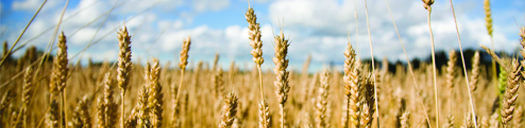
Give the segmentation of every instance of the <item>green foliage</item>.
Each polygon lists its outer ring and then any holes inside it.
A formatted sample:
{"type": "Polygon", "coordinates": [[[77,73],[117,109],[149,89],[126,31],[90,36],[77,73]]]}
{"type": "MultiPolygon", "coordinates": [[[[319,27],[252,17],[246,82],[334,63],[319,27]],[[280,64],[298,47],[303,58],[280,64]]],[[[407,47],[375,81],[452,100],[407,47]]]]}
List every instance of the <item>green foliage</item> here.
{"type": "Polygon", "coordinates": [[[499,66],[500,70],[499,76],[498,79],[499,84],[498,85],[498,96],[502,97],[505,91],[505,89],[507,85],[507,80],[508,75],[507,75],[508,73],[506,72],[504,67],[503,66],[499,66]]]}

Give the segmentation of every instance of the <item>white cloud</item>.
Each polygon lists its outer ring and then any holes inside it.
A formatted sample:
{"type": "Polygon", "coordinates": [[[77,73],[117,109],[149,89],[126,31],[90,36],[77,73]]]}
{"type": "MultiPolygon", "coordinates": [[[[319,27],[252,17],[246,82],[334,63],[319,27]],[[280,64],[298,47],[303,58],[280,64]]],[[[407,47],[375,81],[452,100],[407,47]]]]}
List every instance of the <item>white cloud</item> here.
{"type": "Polygon", "coordinates": [[[215,11],[223,9],[229,6],[230,4],[230,0],[193,0],[193,9],[197,11],[198,12],[203,12],[207,10],[211,10],[215,11]]]}
{"type": "MultiPolygon", "coordinates": [[[[12,4],[12,9],[14,10],[31,11],[35,11],[40,7],[44,0],[14,0],[12,4]]],[[[43,9],[41,10],[52,10],[57,7],[56,6],[64,3],[64,0],[51,0],[47,1],[43,9]]]]}
{"type": "MultiPolygon", "coordinates": [[[[359,34],[355,33],[356,23],[354,17],[354,1],[349,1],[327,0],[323,1],[315,0],[284,0],[271,3],[269,7],[269,16],[273,24],[282,24],[281,21],[284,17],[284,28],[300,31],[293,39],[295,43],[307,46],[296,46],[293,42],[290,49],[301,49],[294,52],[290,52],[290,58],[304,56],[309,53],[312,53],[314,61],[320,61],[326,63],[330,61],[336,61],[343,60],[342,56],[347,40],[347,33],[350,33],[351,41],[355,45],[355,39],[357,34],[360,43],[358,48],[362,57],[366,58],[370,57],[368,35],[366,27],[365,10],[363,1],[358,1],[357,4],[359,34]]],[[[390,2],[390,6],[406,48],[410,58],[418,57],[423,58],[429,56],[430,44],[430,40],[426,16],[427,11],[423,7],[421,1],[403,0],[397,0],[390,2]]],[[[400,45],[389,15],[384,2],[368,2],[368,7],[371,31],[375,57],[388,57],[390,61],[401,59],[405,59],[400,45]]],[[[444,50],[457,49],[458,47],[456,32],[451,10],[448,2],[442,2],[433,4],[432,22],[432,26],[435,39],[435,45],[437,50],[444,50]]],[[[465,4],[457,4],[455,8],[458,18],[458,22],[464,48],[479,48],[479,44],[490,44],[490,40],[486,32],[483,17],[473,17],[468,15],[468,11],[474,7],[465,4]]],[[[500,42],[496,49],[510,51],[513,47],[518,44],[514,39],[508,39],[505,35],[512,34],[512,31],[503,30],[506,26],[495,25],[495,28],[502,28],[494,32],[495,42],[500,42]]]]}
{"type": "Polygon", "coordinates": [[[23,1],[13,1],[12,6],[13,9],[16,10],[34,10],[38,8],[41,4],[42,3],[41,0],[27,0],[23,1]]]}
{"type": "MultiPolygon", "coordinates": [[[[118,12],[121,13],[127,14],[128,13],[137,13],[144,10],[154,7],[154,9],[160,9],[163,11],[171,11],[184,4],[184,1],[182,0],[126,0],[125,3],[132,3],[130,4],[123,4],[122,7],[119,7],[118,12]]],[[[111,2],[107,2],[112,4],[113,5],[115,2],[115,0],[111,0],[111,2]]],[[[119,2],[123,2],[124,1],[120,0],[119,2]]]]}
{"type": "MultiPolygon", "coordinates": [[[[278,1],[268,0],[256,0],[257,2],[268,3],[268,12],[261,12],[258,18],[261,25],[264,57],[266,62],[262,65],[266,68],[274,66],[271,60],[273,53],[273,35],[279,32],[277,25],[283,25],[284,33],[291,41],[289,52],[290,66],[300,67],[308,54],[312,55],[313,65],[329,64],[331,62],[341,63],[344,59],[343,52],[348,42],[347,37],[348,32],[355,49],[359,49],[359,56],[363,58],[370,58],[369,43],[363,1],[357,1],[359,34],[355,32],[356,23],[354,17],[354,1],[326,0],[282,0],[278,1]],[[263,21],[270,18],[270,22],[263,21]]],[[[247,62],[252,65],[252,57],[249,53],[252,49],[249,45],[247,24],[238,25],[230,24],[224,27],[218,27],[208,21],[201,24],[192,24],[193,16],[230,7],[230,0],[215,1],[211,0],[200,0],[187,2],[167,0],[163,0],[154,9],[171,10],[178,19],[165,18],[165,14],[153,10],[149,14],[143,13],[126,22],[132,38],[133,60],[145,60],[151,57],[160,57],[162,61],[171,60],[177,60],[182,41],[189,36],[193,37],[190,53],[190,61],[206,60],[211,61],[216,52],[221,54],[220,64],[227,65],[233,58],[239,63],[247,62]],[[176,10],[184,4],[188,4],[189,10],[176,10]]],[[[426,18],[426,11],[422,6],[421,1],[405,0],[391,0],[390,6],[410,58],[428,57],[430,48],[430,40],[426,18]]],[[[63,24],[61,29],[68,35],[99,17],[100,18],[68,38],[70,49],[72,55],[83,49],[92,38],[105,16],[104,14],[115,4],[115,0],[81,0],[79,4],[67,10],[63,24]]],[[[95,61],[101,61],[105,59],[115,60],[118,52],[116,33],[123,21],[128,19],[156,3],[144,0],[132,0],[115,10],[101,27],[94,40],[101,38],[106,33],[110,34],[98,44],[90,47],[82,59],[92,56],[95,61]]],[[[375,57],[381,58],[385,55],[391,61],[405,58],[384,3],[368,1],[370,24],[375,57]]],[[[490,45],[490,39],[486,33],[483,16],[477,17],[468,14],[472,7],[465,4],[456,4],[456,10],[463,47],[468,48],[479,48],[478,44],[490,45]]],[[[449,50],[458,47],[455,28],[448,2],[442,2],[433,4],[432,22],[437,50],[449,50]]],[[[22,40],[23,42],[57,23],[61,8],[55,8],[52,12],[43,13],[37,17],[22,40]]],[[[507,36],[517,32],[514,24],[496,24],[494,36],[497,50],[511,50],[518,44],[517,40],[507,36]]],[[[39,6],[42,1],[37,0],[18,1],[18,5],[13,4],[13,8],[20,10],[26,9],[37,10],[33,6],[39,6]],[[21,3],[29,3],[23,7],[21,3]]],[[[45,48],[53,31],[47,31],[44,35],[33,42],[40,48],[45,48]]],[[[12,32],[5,37],[15,38],[19,32],[12,32]]],[[[241,12],[230,15],[244,16],[241,12]]],[[[7,26],[1,25],[2,30],[7,26]]]]}

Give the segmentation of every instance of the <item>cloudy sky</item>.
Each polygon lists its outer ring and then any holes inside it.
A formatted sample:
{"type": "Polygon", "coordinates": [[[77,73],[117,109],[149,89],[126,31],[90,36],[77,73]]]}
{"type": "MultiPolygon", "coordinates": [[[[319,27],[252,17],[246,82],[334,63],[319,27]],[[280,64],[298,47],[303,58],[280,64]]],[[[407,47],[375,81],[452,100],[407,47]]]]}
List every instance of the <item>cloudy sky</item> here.
{"type": "MultiPolygon", "coordinates": [[[[68,51],[72,63],[81,59],[84,63],[89,57],[95,61],[116,60],[118,51],[118,43],[115,32],[125,23],[132,35],[132,42],[133,59],[142,61],[155,56],[164,62],[177,63],[179,49],[184,38],[191,36],[190,62],[204,61],[211,62],[215,53],[221,53],[220,64],[226,68],[233,59],[241,67],[253,65],[251,59],[247,25],[244,15],[249,5],[247,0],[72,0],[67,8],[60,31],[63,31],[68,38],[68,51]],[[90,44],[94,44],[81,56],[72,57],[90,44]]],[[[270,60],[273,55],[273,35],[277,34],[281,25],[285,34],[291,41],[288,55],[292,69],[299,69],[309,54],[312,54],[312,70],[316,70],[328,63],[340,64],[344,61],[343,52],[350,34],[350,42],[358,46],[360,58],[370,58],[370,50],[366,25],[364,0],[251,0],[250,4],[254,9],[261,27],[265,62],[262,66],[268,68],[275,66],[270,60]],[[360,30],[356,34],[356,27],[360,30]],[[357,12],[357,23],[355,18],[357,12]]],[[[425,10],[420,0],[386,0],[390,6],[410,59],[427,57],[430,53],[430,40],[425,10]]],[[[400,60],[405,61],[405,57],[397,37],[384,0],[368,0],[368,6],[374,56],[379,59],[387,56],[390,62],[400,60]]],[[[492,0],[492,11],[494,22],[494,38],[497,50],[511,51],[519,46],[518,25],[525,25],[525,0],[492,0]]],[[[453,0],[464,48],[479,48],[479,44],[490,46],[490,40],[485,27],[483,0],[453,0]]],[[[8,41],[11,45],[44,0],[1,0],[0,5],[0,41],[8,41]]],[[[22,38],[19,44],[34,45],[41,49],[45,48],[49,41],[55,25],[65,4],[65,0],[49,0],[22,38]]],[[[433,6],[432,21],[437,50],[450,50],[459,48],[449,0],[436,0],[433,6]]],[[[14,56],[20,56],[24,52],[16,52],[14,56]]]]}

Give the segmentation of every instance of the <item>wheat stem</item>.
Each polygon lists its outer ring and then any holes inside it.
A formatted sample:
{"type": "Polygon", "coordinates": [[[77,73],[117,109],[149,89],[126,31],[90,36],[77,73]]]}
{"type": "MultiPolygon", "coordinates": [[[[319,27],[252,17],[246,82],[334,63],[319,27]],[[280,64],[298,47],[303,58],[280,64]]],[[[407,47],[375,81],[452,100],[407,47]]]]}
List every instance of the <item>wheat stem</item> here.
{"type": "MultiPolygon", "coordinates": [[[[364,0],[365,4],[365,9],[367,24],[368,33],[369,37],[369,41],[372,63],[372,72],[375,72],[375,66],[373,50],[372,40],[370,28],[370,24],[368,15],[368,11],[367,4],[366,0],[364,0]]],[[[374,93],[374,97],[376,97],[374,102],[375,106],[376,114],[376,118],[377,126],[380,127],[380,114],[378,104],[379,106],[377,95],[377,85],[375,84],[376,80],[376,79],[375,75],[371,76],[373,77],[374,93]]],[[[372,107],[374,106],[369,106],[372,107]]]]}
{"type": "Polygon", "coordinates": [[[459,48],[461,56],[462,64],[463,68],[463,72],[465,76],[466,83],[465,87],[466,85],[468,89],[468,93],[472,115],[472,117],[474,124],[475,128],[478,128],[476,115],[475,112],[473,99],[472,94],[471,87],[469,86],[470,84],[469,78],[466,66],[465,65],[465,61],[463,53],[462,45],[460,37],[459,30],[457,23],[457,21],[453,4],[452,0],[450,0],[452,12],[454,17],[455,26],[458,39],[459,48]]]}

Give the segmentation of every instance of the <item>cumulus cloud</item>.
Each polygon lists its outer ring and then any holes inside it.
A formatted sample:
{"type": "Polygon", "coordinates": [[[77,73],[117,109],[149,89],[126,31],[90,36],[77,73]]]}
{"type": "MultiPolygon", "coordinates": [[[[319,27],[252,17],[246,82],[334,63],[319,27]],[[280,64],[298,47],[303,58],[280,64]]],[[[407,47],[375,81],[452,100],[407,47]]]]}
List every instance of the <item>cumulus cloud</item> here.
{"type": "MultiPolygon", "coordinates": [[[[43,2],[43,0],[21,0],[19,1],[13,1],[12,5],[13,10],[31,11],[36,11],[41,5],[43,2]]],[[[43,10],[45,11],[49,10],[53,10],[57,5],[62,4],[64,3],[63,0],[49,0],[51,1],[47,1],[45,5],[43,10]]]]}
{"type": "Polygon", "coordinates": [[[193,9],[197,11],[198,12],[202,12],[208,10],[220,10],[225,8],[229,6],[230,4],[230,0],[193,0],[193,9]]]}
{"type": "MultiPolygon", "coordinates": [[[[369,44],[367,29],[365,10],[363,1],[358,1],[356,6],[353,1],[349,1],[327,0],[323,1],[313,0],[284,0],[271,3],[269,7],[269,16],[272,20],[272,24],[284,24],[285,28],[302,31],[299,33],[295,34],[294,42],[310,46],[297,46],[292,44],[290,49],[299,49],[295,54],[291,51],[291,55],[312,53],[313,59],[321,62],[328,63],[332,61],[341,62],[344,60],[342,53],[348,41],[347,34],[350,35],[351,41],[355,46],[357,41],[359,44],[360,56],[366,58],[370,57],[369,44]],[[355,7],[357,7],[357,12],[358,22],[355,21],[355,7]],[[354,32],[357,26],[359,29],[359,33],[354,32]],[[284,17],[284,23],[281,21],[284,17]]],[[[397,0],[389,4],[392,9],[393,16],[398,26],[410,59],[417,57],[422,58],[428,56],[430,47],[430,40],[427,21],[426,20],[426,11],[423,7],[420,1],[404,0],[397,0]]],[[[368,2],[368,7],[372,40],[375,57],[387,57],[391,61],[405,58],[400,45],[384,2],[368,2]]],[[[436,45],[437,50],[449,50],[458,48],[456,32],[451,10],[449,3],[435,3],[433,7],[432,22],[436,45]]],[[[490,45],[490,39],[486,33],[483,17],[473,17],[465,10],[472,10],[473,7],[465,4],[456,5],[459,27],[462,38],[463,47],[472,48],[479,48],[478,44],[490,45]]],[[[506,31],[499,31],[494,33],[494,40],[502,45],[497,46],[495,50],[505,50],[509,51],[518,43],[513,39],[508,39],[505,35],[513,34],[506,31]]],[[[495,29],[503,26],[495,25],[495,29]]]]}
{"type": "Polygon", "coordinates": [[[37,8],[41,5],[41,1],[39,0],[26,0],[24,1],[13,1],[13,6],[12,4],[13,9],[18,10],[33,10],[37,8]]]}
{"type": "MultiPolygon", "coordinates": [[[[158,57],[163,61],[178,61],[178,55],[183,39],[191,35],[192,41],[190,53],[190,62],[195,62],[201,60],[212,61],[215,53],[221,53],[220,64],[224,67],[228,65],[231,60],[241,63],[253,64],[248,37],[248,29],[244,20],[243,24],[229,23],[212,23],[205,21],[198,24],[193,23],[193,17],[207,12],[220,10],[230,7],[232,0],[207,0],[185,1],[159,0],[156,10],[148,13],[139,13],[154,5],[156,1],[132,0],[120,5],[108,15],[109,10],[115,5],[116,0],[82,0],[76,5],[71,5],[67,11],[61,28],[68,36],[68,44],[71,55],[76,54],[86,47],[90,41],[101,40],[98,44],[91,46],[81,59],[85,60],[90,57],[97,61],[107,60],[114,61],[118,52],[116,33],[125,20],[132,39],[133,60],[146,60],[151,57],[158,57]],[[169,18],[163,13],[175,14],[177,19],[169,18]],[[176,10],[180,7],[189,9],[176,10]]],[[[350,34],[350,41],[358,51],[361,58],[370,58],[369,41],[363,1],[358,1],[356,6],[353,0],[344,1],[338,0],[256,0],[256,2],[265,3],[264,8],[257,10],[261,25],[264,57],[266,62],[262,65],[266,68],[275,66],[270,60],[274,53],[273,48],[273,35],[279,32],[279,26],[283,25],[284,33],[291,41],[288,55],[291,67],[301,67],[308,54],[312,55],[312,66],[334,63],[339,64],[344,60],[343,51],[349,41],[347,35],[350,34]],[[357,23],[355,19],[355,7],[357,7],[357,23]],[[356,33],[356,26],[360,31],[356,33]]],[[[430,48],[430,40],[426,15],[426,11],[422,6],[421,1],[405,0],[391,0],[390,6],[406,48],[410,59],[428,57],[430,48]]],[[[375,57],[381,58],[385,55],[391,61],[405,58],[384,2],[369,2],[368,6],[374,53],[375,57]]],[[[478,44],[490,45],[490,38],[486,33],[483,16],[472,16],[469,11],[474,9],[470,4],[456,4],[459,28],[464,48],[479,48],[478,44]]],[[[437,50],[458,49],[456,32],[452,14],[448,2],[437,2],[433,7],[432,22],[437,50]]],[[[43,32],[46,33],[33,42],[37,47],[44,48],[49,40],[53,29],[53,25],[57,23],[61,9],[56,7],[53,11],[45,12],[35,20],[22,40],[23,42],[43,32]]],[[[498,44],[495,49],[510,51],[518,44],[517,40],[507,35],[516,34],[515,25],[511,24],[495,24],[494,41],[498,44]]],[[[18,10],[29,9],[35,10],[34,6],[39,6],[42,0],[26,0],[13,4],[13,8],[18,10]]],[[[240,17],[244,17],[243,13],[223,12],[240,17]]],[[[17,32],[11,32],[7,37],[11,39],[16,38],[17,32]]],[[[513,10],[511,14],[524,14],[513,10]]],[[[7,26],[0,25],[2,29],[7,26]]]]}

